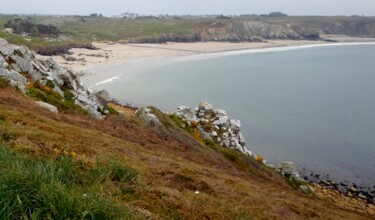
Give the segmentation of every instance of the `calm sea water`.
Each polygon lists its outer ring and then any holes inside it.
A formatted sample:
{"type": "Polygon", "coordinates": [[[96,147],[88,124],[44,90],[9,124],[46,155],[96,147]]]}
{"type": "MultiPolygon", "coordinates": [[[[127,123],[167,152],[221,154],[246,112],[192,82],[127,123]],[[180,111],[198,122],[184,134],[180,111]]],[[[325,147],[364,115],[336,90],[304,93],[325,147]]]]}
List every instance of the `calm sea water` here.
{"type": "Polygon", "coordinates": [[[94,89],[106,89],[117,99],[139,105],[155,105],[166,111],[172,112],[180,105],[197,106],[200,101],[204,100],[227,111],[230,117],[241,120],[243,132],[247,141],[247,148],[263,156],[271,162],[294,161],[300,170],[304,168],[323,174],[328,173],[337,180],[348,180],[363,184],[375,184],[375,45],[346,46],[325,47],[286,51],[221,56],[208,59],[188,59],[176,62],[167,62],[160,65],[139,66],[134,69],[120,66],[104,70],[124,75],[109,83],[97,85],[94,89]]]}

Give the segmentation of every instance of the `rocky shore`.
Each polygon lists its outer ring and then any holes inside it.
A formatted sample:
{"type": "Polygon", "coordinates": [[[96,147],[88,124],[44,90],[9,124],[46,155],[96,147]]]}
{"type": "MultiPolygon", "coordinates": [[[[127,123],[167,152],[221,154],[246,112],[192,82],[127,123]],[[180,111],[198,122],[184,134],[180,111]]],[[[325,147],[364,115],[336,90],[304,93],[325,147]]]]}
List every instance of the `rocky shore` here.
{"type": "MultiPolygon", "coordinates": [[[[0,38],[0,77],[6,78],[13,87],[16,87],[24,93],[28,93],[28,88],[31,88],[37,84],[38,87],[49,88],[55,93],[59,95],[62,99],[67,98],[67,91],[74,96],[73,98],[74,104],[84,109],[93,117],[100,120],[107,112],[106,103],[109,97],[103,96],[103,93],[95,93],[85,87],[78,77],[76,72],[70,68],[64,68],[60,66],[51,58],[44,60],[38,59],[36,53],[23,46],[18,46],[10,44],[5,40],[0,38]]],[[[42,107],[50,109],[51,111],[56,112],[56,107],[49,105],[51,104],[38,102],[37,104],[42,107]]]]}

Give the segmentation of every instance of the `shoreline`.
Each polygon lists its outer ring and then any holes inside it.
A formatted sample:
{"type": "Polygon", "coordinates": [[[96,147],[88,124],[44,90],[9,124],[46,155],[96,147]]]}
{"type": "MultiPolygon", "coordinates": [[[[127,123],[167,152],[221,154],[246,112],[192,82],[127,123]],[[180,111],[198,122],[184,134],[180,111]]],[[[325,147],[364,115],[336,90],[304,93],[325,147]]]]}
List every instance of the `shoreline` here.
{"type": "MultiPolygon", "coordinates": [[[[272,40],[265,42],[245,42],[241,43],[219,42],[176,43],[156,44],[122,44],[112,43],[94,42],[94,46],[100,49],[95,50],[81,49],[71,49],[71,55],[59,56],[51,56],[59,65],[66,67],[70,67],[79,72],[81,81],[89,87],[93,87],[96,85],[110,82],[125,74],[113,73],[111,68],[125,67],[129,70],[141,68],[148,65],[159,65],[171,62],[200,59],[214,58],[224,56],[258,53],[280,52],[293,50],[306,49],[317,47],[375,44],[375,38],[358,38],[342,36],[338,37],[326,38],[337,42],[297,40],[272,40]]],[[[47,57],[41,56],[42,59],[47,57]]]]}

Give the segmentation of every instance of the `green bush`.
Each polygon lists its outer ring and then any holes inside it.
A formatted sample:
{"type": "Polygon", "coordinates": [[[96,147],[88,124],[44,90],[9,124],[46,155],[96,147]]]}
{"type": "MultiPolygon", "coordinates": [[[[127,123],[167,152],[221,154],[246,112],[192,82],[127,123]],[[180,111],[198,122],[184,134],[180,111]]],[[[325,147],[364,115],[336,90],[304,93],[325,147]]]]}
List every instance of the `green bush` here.
{"type": "Polygon", "coordinates": [[[9,86],[9,80],[5,78],[0,77],[0,88],[10,87],[9,86]]]}
{"type": "MultiPolygon", "coordinates": [[[[78,167],[72,159],[67,157],[60,157],[53,159],[34,159],[25,155],[18,155],[8,148],[0,146],[0,219],[115,219],[132,218],[132,215],[127,208],[110,200],[101,191],[101,179],[96,179],[91,175],[94,168],[83,169],[78,167]]],[[[128,176],[125,170],[117,169],[121,171],[116,173],[117,177],[121,179],[128,176]]],[[[108,168],[100,169],[95,168],[100,176],[105,176],[104,171],[108,168]]]]}

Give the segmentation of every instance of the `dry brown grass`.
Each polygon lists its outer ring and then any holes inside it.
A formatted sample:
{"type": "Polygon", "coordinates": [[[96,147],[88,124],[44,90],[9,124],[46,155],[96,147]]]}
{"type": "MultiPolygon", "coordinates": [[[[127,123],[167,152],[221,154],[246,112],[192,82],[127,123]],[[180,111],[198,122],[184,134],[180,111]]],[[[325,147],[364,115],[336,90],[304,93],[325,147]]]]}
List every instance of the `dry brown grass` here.
{"type": "Polygon", "coordinates": [[[310,218],[331,219],[370,219],[371,216],[343,209],[337,206],[328,200],[320,199],[312,195],[303,194],[294,189],[278,174],[266,168],[255,160],[251,159],[231,150],[220,150],[206,146],[193,138],[185,131],[179,128],[167,116],[162,120],[168,126],[154,127],[147,126],[132,116],[112,116],[102,121],[95,121],[78,115],[60,114],[54,114],[37,107],[26,97],[12,89],[4,88],[0,90],[0,137],[7,145],[11,146],[19,152],[24,152],[38,156],[45,156],[59,152],[74,153],[78,159],[85,161],[93,161],[97,158],[112,158],[125,163],[136,169],[140,173],[139,183],[131,187],[124,188],[113,183],[105,184],[105,191],[109,193],[119,201],[134,210],[140,218],[161,219],[302,219],[310,218]],[[194,194],[197,189],[200,193],[194,194]]]}

